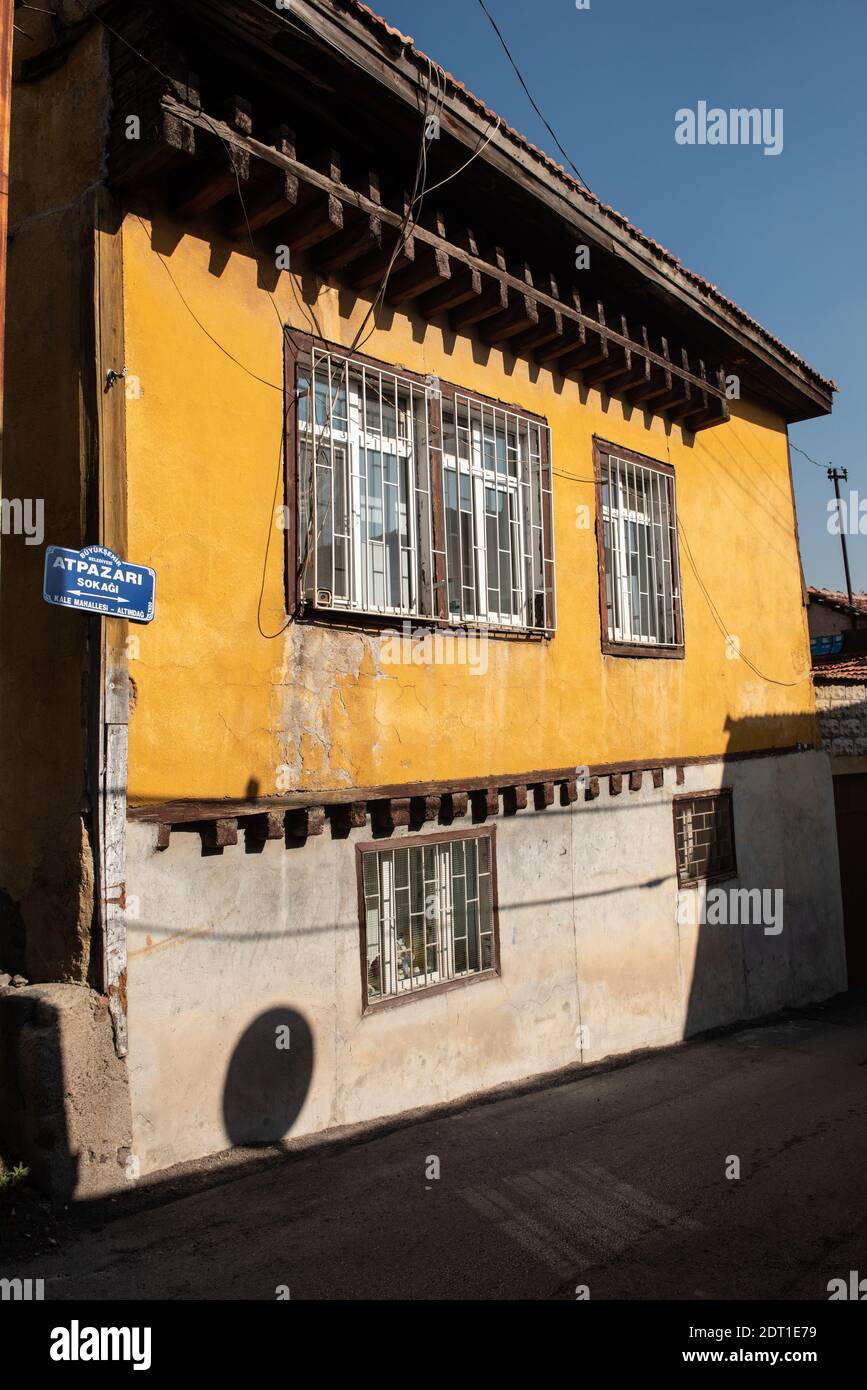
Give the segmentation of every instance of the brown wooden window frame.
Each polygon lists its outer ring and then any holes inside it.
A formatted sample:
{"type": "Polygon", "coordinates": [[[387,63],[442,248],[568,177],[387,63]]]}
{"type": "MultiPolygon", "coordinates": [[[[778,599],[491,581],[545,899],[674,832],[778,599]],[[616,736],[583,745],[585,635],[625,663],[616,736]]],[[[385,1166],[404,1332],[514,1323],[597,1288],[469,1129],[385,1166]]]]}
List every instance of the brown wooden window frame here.
{"type": "Polygon", "coordinates": [[[677,530],[677,503],[675,471],[671,465],[594,435],[593,445],[596,515],[596,523],[601,649],[603,654],[620,657],[682,660],[685,655],[682,588],[677,530]],[[672,644],[615,639],[609,634],[603,507],[603,470],[612,456],[628,464],[657,473],[665,478],[674,526],[672,567],[678,584],[671,595],[676,639],[672,644]]]}
{"type": "MultiPolygon", "coordinates": [[[[286,500],[285,557],[287,611],[294,617],[317,622],[340,622],[376,628],[406,621],[422,626],[477,630],[493,636],[529,640],[553,637],[556,626],[553,497],[550,427],[545,419],[528,409],[489,398],[455,384],[406,370],[312,335],[287,329],[285,333],[285,437],[284,482],[286,500]],[[427,553],[416,545],[414,583],[430,612],[391,611],[378,612],[368,607],[339,605],[319,606],[306,594],[301,562],[299,486],[300,480],[299,379],[314,350],[403,381],[412,388],[427,391],[427,445],[429,465],[428,507],[431,543],[427,553]],[[442,429],[443,405],[457,411],[457,401],[466,401],[484,411],[516,416],[536,429],[539,441],[538,467],[540,515],[534,529],[540,533],[541,554],[530,559],[533,585],[528,589],[527,560],[532,554],[525,544],[519,556],[522,571],[520,591],[531,622],[505,622],[461,614],[450,616],[446,568],[446,537],[442,429]]],[[[519,479],[516,493],[519,509],[528,498],[519,479]]],[[[416,509],[426,490],[418,487],[416,471],[416,509]]],[[[533,492],[532,462],[529,492],[533,492]]],[[[506,478],[502,489],[512,486],[506,478]]],[[[487,579],[487,601],[491,590],[487,579]]],[[[515,543],[510,526],[510,543],[515,543]]]]}
{"type": "MultiPolygon", "coordinates": [[[[416,836],[405,836],[391,840],[379,839],[357,843],[355,847],[359,924],[360,965],[363,1014],[375,1013],[425,998],[500,977],[501,969],[497,875],[497,839],[495,825],[416,836]],[[487,968],[401,991],[371,997],[369,990],[367,929],[367,907],[364,877],[364,856],[368,854],[383,855],[393,851],[419,849],[459,842],[484,840],[488,841],[490,858],[491,930],[492,942],[492,965],[487,968]]],[[[425,941],[425,951],[431,949],[425,941]]]]}
{"type": "Polygon", "coordinates": [[[718,883],[738,876],[734,817],[733,792],[732,787],[723,787],[709,791],[699,791],[679,794],[673,798],[673,825],[675,858],[679,888],[695,887],[705,883],[718,883]],[[731,864],[713,875],[686,877],[681,861],[678,845],[678,808],[687,802],[702,801],[721,802],[727,806],[731,853],[731,864]]]}

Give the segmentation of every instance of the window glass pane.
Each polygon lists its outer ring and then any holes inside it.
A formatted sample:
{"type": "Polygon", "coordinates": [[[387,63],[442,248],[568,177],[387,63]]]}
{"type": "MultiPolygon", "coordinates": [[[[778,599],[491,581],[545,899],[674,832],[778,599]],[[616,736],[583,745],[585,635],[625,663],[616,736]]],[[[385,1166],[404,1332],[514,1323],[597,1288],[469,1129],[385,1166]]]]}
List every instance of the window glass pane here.
{"type": "Polygon", "coordinates": [[[603,462],[601,470],[601,501],[605,576],[604,593],[609,640],[675,646],[680,642],[679,631],[675,621],[677,576],[671,540],[673,523],[671,477],[657,470],[611,456],[603,462]]]}
{"type": "Polygon", "coordinates": [[[443,981],[494,968],[490,838],[485,835],[364,853],[362,857],[362,883],[365,902],[367,982],[369,1000],[419,991],[443,981]]]}
{"type": "Polygon", "coordinates": [[[315,588],[329,594],[328,603],[347,609],[433,617],[443,599],[450,618],[531,627],[553,623],[553,598],[545,598],[552,560],[551,498],[542,489],[542,461],[551,459],[546,429],[497,405],[456,393],[445,400],[439,392],[390,372],[313,349],[311,362],[299,363],[299,557],[305,592],[316,602],[315,588]],[[435,553],[436,485],[442,487],[445,554],[435,553]],[[436,569],[444,569],[444,595],[434,588],[436,569]],[[442,470],[436,470],[435,441],[441,444],[442,470]]]}

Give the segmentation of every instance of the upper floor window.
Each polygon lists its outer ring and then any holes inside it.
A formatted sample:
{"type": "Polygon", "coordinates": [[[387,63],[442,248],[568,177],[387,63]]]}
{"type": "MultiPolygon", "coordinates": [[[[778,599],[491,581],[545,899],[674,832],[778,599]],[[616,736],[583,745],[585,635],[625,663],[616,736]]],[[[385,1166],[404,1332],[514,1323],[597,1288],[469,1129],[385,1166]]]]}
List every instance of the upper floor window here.
{"type": "Polygon", "coordinates": [[[553,537],[549,429],[544,422],[447,385],[391,371],[367,360],[310,345],[298,358],[292,392],[298,392],[293,432],[297,443],[297,510],[298,597],[317,609],[337,609],[361,614],[427,618],[459,625],[470,623],[509,629],[551,631],[554,625],[553,537]]]}
{"type": "Polygon", "coordinates": [[[600,593],[603,622],[603,650],[613,654],[683,656],[683,634],[677,533],[674,472],[669,466],[597,440],[595,444],[598,528],[600,551],[600,593]]]}

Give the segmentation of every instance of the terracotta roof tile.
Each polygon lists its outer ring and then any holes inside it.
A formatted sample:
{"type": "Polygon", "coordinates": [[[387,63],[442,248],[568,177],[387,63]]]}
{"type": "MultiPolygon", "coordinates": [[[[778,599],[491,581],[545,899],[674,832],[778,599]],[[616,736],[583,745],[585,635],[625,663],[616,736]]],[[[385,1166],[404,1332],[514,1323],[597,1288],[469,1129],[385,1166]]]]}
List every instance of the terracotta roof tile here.
{"type": "MultiPolygon", "coordinates": [[[[812,600],[825,605],[841,609],[846,612],[850,611],[847,593],[809,586],[808,591],[812,600]]],[[[867,593],[857,592],[853,594],[852,608],[861,613],[867,613],[867,593]]]]}
{"type": "Polygon", "coordinates": [[[823,658],[813,658],[812,671],[814,681],[823,684],[838,682],[854,682],[867,683],[867,653],[845,654],[823,658]]]}
{"type": "Polygon", "coordinates": [[[424,75],[433,67],[447,85],[470,106],[489,121],[498,123],[502,131],[556,175],[571,191],[615,221],[623,230],[684,276],[699,289],[757,332],[780,353],[810,374],[816,382],[833,391],[838,390],[836,382],[823,376],[720,291],[716,286],[688,268],[673,254],[630,222],[625,216],[602,201],[553,159],[518,131],[508,125],[492,110],[471,92],[456,78],[415,47],[413,39],[404,34],[359,0],[331,0],[365,22],[370,29],[397,41],[424,75]]]}

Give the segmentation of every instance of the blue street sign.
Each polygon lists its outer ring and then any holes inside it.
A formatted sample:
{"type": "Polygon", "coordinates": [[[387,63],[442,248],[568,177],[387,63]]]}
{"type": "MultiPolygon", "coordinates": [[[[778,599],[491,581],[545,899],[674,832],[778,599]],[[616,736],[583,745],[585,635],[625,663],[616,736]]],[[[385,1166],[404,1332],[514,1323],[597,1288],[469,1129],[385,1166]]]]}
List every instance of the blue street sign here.
{"type": "Polygon", "coordinates": [[[154,616],[155,592],[155,571],[151,568],[129,563],[107,548],[95,544],[80,551],[57,546],[48,546],[46,552],[43,595],[46,602],[141,623],[151,622],[154,616]]]}

